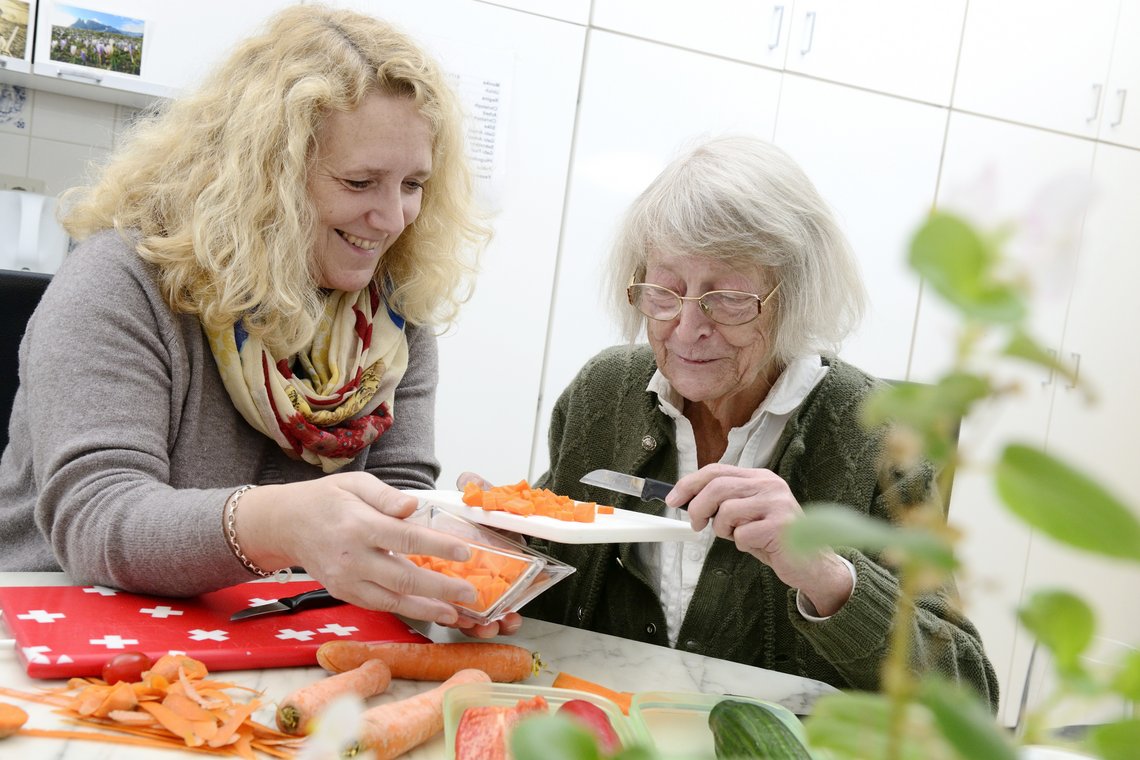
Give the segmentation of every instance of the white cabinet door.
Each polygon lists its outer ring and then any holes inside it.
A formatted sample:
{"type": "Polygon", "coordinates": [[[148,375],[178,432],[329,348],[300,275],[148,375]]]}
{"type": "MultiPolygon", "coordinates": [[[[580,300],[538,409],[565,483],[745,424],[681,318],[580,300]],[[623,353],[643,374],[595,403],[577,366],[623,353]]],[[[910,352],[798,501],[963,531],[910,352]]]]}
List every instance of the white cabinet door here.
{"type": "Polygon", "coordinates": [[[861,327],[845,344],[840,356],[873,374],[890,379],[905,379],[918,304],[919,282],[905,265],[908,238],[934,202],[941,144],[946,127],[946,109],[789,74],[785,76],[774,140],[798,161],[836,213],[853,246],[870,298],[869,308],[861,327]]]}
{"type": "Polygon", "coordinates": [[[940,105],[949,105],[955,65],[965,9],[965,0],[797,0],[786,62],[787,70],[940,105]]]}
{"type": "Polygon", "coordinates": [[[1140,43],[1140,3],[1135,0],[1125,0],[1121,5],[1118,21],[1110,73],[1104,94],[1104,107],[1099,136],[1103,140],[1140,149],[1140,43]]]}
{"type": "Polygon", "coordinates": [[[603,32],[593,32],[590,36],[553,307],[531,477],[543,473],[548,466],[547,435],[550,413],[558,396],[586,360],[602,348],[621,342],[602,287],[602,274],[618,219],[629,204],[676,154],[697,138],[730,132],[754,134],[771,140],[781,77],[777,72],[673,47],[603,32]]]}
{"type": "MultiPolygon", "coordinates": [[[[1140,516],[1140,470],[1137,466],[1136,430],[1140,428],[1140,401],[1135,390],[1140,371],[1140,354],[1130,333],[1140,321],[1140,305],[1135,296],[1135,283],[1140,280],[1140,219],[1135,212],[1140,203],[1140,151],[1104,145],[1097,147],[1093,176],[1095,193],[1086,221],[1075,284],[1064,337],[1063,358],[1078,363],[1080,379],[1096,396],[1090,401],[1082,390],[1061,384],[1056,391],[1047,447],[1054,455],[1084,471],[1126,503],[1140,516]]],[[[1054,586],[1071,590],[1095,606],[1099,636],[1133,645],[1140,644],[1140,597],[1134,591],[1140,587],[1140,568],[1137,564],[1106,559],[1064,547],[1045,537],[1035,535],[1027,567],[1026,590],[1054,586]]],[[[1026,651],[1032,642],[1025,635],[1019,645],[1026,651]]]]}
{"type": "Polygon", "coordinates": [[[554,3],[550,0],[481,0],[487,3],[532,13],[584,25],[589,23],[590,5],[590,0],[558,0],[554,3]]]}
{"type": "MultiPolygon", "coordinates": [[[[956,472],[948,519],[964,533],[958,550],[968,574],[957,578],[966,613],[978,627],[1001,684],[1001,717],[1012,726],[1027,664],[1026,655],[1014,652],[1018,628],[1014,612],[1020,601],[1030,540],[1030,530],[1009,514],[994,491],[988,465],[1006,444],[1014,440],[1044,446],[1055,381],[1038,369],[1013,366],[1002,372],[1002,378],[1020,389],[1012,398],[985,406],[963,422],[958,449],[966,461],[956,472]]],[[[939,190],[938,207],[967,214],[988,228],[1011,222],[1024,233],[1027,229],[1026,209],[1040,205],[1042,195],[1066,183],[1086,181],[1092,165],[1093,145],[1089,141],[975,116],[953,113],[950,120],[939,190]]],[[[1041,275],[1032,307],[1032,333],[1047,346],[1059,347],[1071,279],[1072,261],[1051,261],[1027,244],[1024,236],[1015,239],[1006,252],[1031,275],[1041,275]]],[[[911,379],[930,381],[951,367],[958,322],[934,293],[924,288],[913,350],[911,379]]]]}
{"type": "Polygon", "coordinates": [[[137,36],[97,39],[97,34],[67,28],[82,21],[72,16],[74,8],[87,9],[85,5],[41,0],[38,9],[33,71],[39,78],[29,86],[97,99],[107,99],[139,105],[154,97],[172,97],[196,83],[235,43],[249,35],[272,13],[289,4],[289,0],[249,0],[239,3],[222,0],[201,0],[192,6],[174,3],[156,3],[145,0],[108,0],[98,3],[98,15],[89,20],[137,36]],[[109,70],[100,65],[97,44],[121,39],[118,46],[129,45],[132,52],[141,47],[138,74],[109,70]],[[55,85],[77,83],[88,87],[88,93],[55,85]],[[127,97],[116,97],[115,92],[138,96],[137,100],[127,97]]]}
{"type": "Polygon", "coordinates": [[[617,0],[595,0],[592,23],[598,28],[771,67],[782,68],[788,47],[788,34],[792,13],[793,1],[779,2],[757,2],[751,0],[617,0]]]}
{"type": "MultiPolygon", "coordinates": [[[[1085,136],[1096,136],[1106,97],[1105,78],[1112,52],[1119,0],[1086,0],[1080,3],[1057,0],[1003,0],[971,3],[967,13],[953,104],[958,109],[1085,136]]],[[[1120,42],[1135,47],[1135,39],[1120,42]]]]}

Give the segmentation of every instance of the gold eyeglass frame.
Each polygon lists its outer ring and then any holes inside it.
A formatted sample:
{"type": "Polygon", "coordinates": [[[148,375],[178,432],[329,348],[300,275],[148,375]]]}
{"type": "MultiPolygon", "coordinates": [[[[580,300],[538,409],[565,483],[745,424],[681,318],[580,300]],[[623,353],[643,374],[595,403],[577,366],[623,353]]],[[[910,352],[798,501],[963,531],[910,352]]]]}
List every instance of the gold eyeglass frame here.
{"type": "Polygon", "coordinates": [[[645,282],[637,283],[632,275],[626,290],[628,303],[645,317],[657,321],[671,321],[681,315],[685,301],[696,301],[703,315],[717,324],[725,326],[737,326],[748,324],[758,318],[762,313],[763,308],[781,286],[782,280],[765,296],[744,291],[728,290],[712,290],[695,297],[681,296],[667,287],[645,282]],[[744,322],[730,324],[721,322],[712,316],[703,300],[706,296],[718,293],[729,293],[737,295],[744,295],[757,299],[757,314],[744,322]],[[659,318],[650,316],[640,309],[634,302],[632,288],[636,285],[642,285],[666,291],[678,299],[678,307],[676,312],[668,318],[659,318]]]}

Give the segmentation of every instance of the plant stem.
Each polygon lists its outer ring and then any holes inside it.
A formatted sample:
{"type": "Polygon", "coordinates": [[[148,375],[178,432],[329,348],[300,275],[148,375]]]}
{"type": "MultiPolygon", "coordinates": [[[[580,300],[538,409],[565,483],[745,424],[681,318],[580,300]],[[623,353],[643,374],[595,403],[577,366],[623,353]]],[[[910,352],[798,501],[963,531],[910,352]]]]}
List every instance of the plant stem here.
{"type": "Polygon", "coordinates": [[[900,570],[900,594],[898,606],[889,639],[888,651],[883,667],[883,689],[889,700],[890,706],[887,731],[887,755],[885,760],[897,760],[901,757],[908,705],[913,699],[916,689],[916,682],[909,666],[909,660],[912,641],[912,628],[915,618],[914,600],[917,593],[918,568],[908,561],[900,570]]]}

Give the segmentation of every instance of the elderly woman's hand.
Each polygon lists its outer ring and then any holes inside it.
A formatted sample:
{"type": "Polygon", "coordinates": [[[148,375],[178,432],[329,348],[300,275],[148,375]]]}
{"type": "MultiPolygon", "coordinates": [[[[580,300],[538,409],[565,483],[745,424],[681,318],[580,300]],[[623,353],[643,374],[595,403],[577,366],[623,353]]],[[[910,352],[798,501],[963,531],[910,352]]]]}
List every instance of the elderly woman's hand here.
{"type": "Polygon", "coordinates": [[[785,551],[781,538],[785,527],[804,513],[785,481],[769,470],[743,468],[720,464],[710,464],[679,480],[665,500],[672,507],[687,504],[694,530],[700,531],[711,521],[716,536],[733,541],[738,549],[751,555],[771,567],[781,581],[805,594],[821,617],[832,614],[840,608],[850,595],[853,587],[850,571],[833,551],[807,558],[785,551]]]}
{"type": "Polygon", "coordinates": [[[416,509],[417,500],[364,472],[333,474],[312,481],[255,488],[242,496],[237,522],[239,543],[250,560],[267,569],[300,565],[337,598],[365,608],[390,611],[417,619],[453,626],[459,621],[455,608],[441,600],[475,601],[475,589],[470,583],[416,566],[401,554],[426,554],[463,561],[469,557],[469,547],[461,539],[406,520],[416,509]]]}

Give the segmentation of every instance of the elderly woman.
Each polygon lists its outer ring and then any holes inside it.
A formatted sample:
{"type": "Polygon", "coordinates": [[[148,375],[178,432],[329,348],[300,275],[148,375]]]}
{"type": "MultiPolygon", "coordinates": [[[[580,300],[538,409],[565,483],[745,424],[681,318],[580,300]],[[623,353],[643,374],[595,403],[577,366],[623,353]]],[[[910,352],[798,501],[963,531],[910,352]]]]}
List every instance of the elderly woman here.
{"type": "MultiPolygon", "coordinates": [[[[898,578],[877,557],[841,547],[809,561],[790,555],[781,546],[781,532],[809,502],[836,502],[889,521],[893,504],[917,503],[932,495],[933,473],[928,466],[893,474],[890,483],[880,482],[885,430],[862,427],[858,408],[879,381],[834,356],[834,350],[862,313],[864,294],[848,243],[822,198],[799,167],[779,149],[760,140],[737,137],[711,140],[675,161],[636,199],[623,224],[612,260],[611,281],[631,344],[605,350],[586,365],[556,403],[550,431],[550,471],[535,484],[581,500],[594,500],[645,513],[661,507],[578,483],[583,474],[600,467],[675,483],[664,511],[677,517],[686,504],[698,542],[571,546],[533,542],[578,568],[575,574],[522,609],[525,615],[818,679],[840,687],[876,690],[899,592],[898,578]],[[631,345],[642,327],[650,345],[631,345]]],[[[971,685],[997,709],[997,682],[975,629],[951,603],[952,588],[920,596],[914,627],[914,669],[936,671],[971,685]]]]}
{"type": "Polygon", "coordinates": [[[20,381],[0,470],[0,570],[65,570],[73,581],[165,595],[191,595],[301,565],[341,600],[428,620],[456,623],[455,609],[442,599],[475,599],[471,584],[414,567],[389,551],[463,558],[469,553],[462,541],[406,521],[418,501],[398,489],[433,488],[439,471],[433,436],[437,354],[433,326],[453,318],[486,230],[474,214],[459,105],[443,71],[415,43],[382,21],[361,14],[300,5],[277,14],[264,33],[241,44],[200,90],[143,120],[93,184],[66,197],[65,226],[81,242],[60,268],[29,325],[20,351],[20,381]]]}

